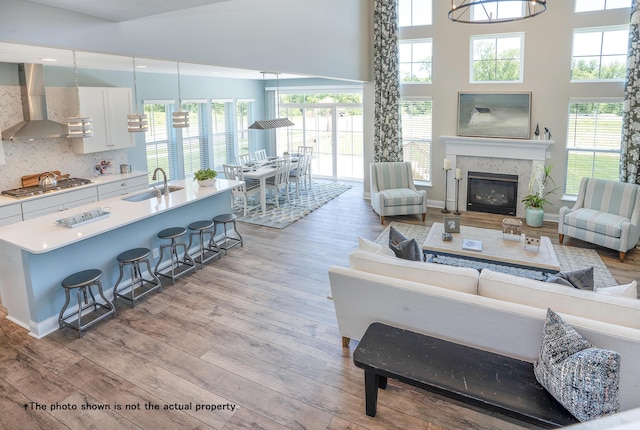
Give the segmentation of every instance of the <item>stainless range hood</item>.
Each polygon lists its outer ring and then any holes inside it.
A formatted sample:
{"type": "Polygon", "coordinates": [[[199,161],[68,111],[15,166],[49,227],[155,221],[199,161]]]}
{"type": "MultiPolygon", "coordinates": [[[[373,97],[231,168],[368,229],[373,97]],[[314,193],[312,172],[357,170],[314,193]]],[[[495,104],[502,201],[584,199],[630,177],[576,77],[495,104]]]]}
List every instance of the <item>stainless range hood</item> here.
{"type": "Polygon", "coordinates": [[[67,126],[48,119],[45,92],[43,66],[40,64],[18,64],[20,88],[21,86],[21,98],[23,110],[23,121],[3,131],[2,136],[2,140],[15,140],[24,139],[29,140],[41,138],[54,138],[67,137],[67,126]]]}

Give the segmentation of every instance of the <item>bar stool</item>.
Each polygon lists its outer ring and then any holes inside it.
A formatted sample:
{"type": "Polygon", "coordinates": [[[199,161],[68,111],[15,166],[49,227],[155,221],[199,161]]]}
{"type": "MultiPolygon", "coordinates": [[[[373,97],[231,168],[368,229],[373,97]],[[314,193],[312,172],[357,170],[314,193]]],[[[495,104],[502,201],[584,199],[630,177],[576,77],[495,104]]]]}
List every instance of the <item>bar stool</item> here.
{"type": "Polygon", "coordinates": [[[94,324],[110,316],[116,318],[116,309],[113,303],[104,296],[100,279],[102,276],[102,271],[97,269],[89,269],[72,274],[67,277],[61,282],[61,286],[64,288],[66,299],[58,318],[59,326],[61,329],[66,326],[78,331],[78,337],[82,337],[82,331],[94,324]],[[93,306],[95,312],[100,308],[108,310],[107,312],[94,317],[84,324],[82,322],[83,312],[93,306]],[[70,291],[75,289],[77,294],[78,309],[65,316],[64,314],[70,302],[70,291]],[[96,301],[92,288],[93,285],[97,286],[99,295],[105,303],[100,303],[96,301]],[[77,315],[77,320],[69,322],[65,320],[77,315]],[[92,300],[91,304],[88,301],[87,290],[92,300]],[[82,298],[84,298],[84,306],[82,303],[82,298]]]}
{"type": "Polygon", "coordinates": [[[214,224],[212,221],[206,220],[203,220],[190,223],[187,228],[191,231],[189,235],[189,242],[187,249],[191,249],[194,237],[199,236],[199,246],[198,251],[195,257],[192,257],[195,262],[198,263],[198,254],[200,260],[199,262],[202,269],[204,263],[212,259],[220,256],[220,250],[215,243],[212,228],[214,224]],[[208,244],[205,244],[204,236],[208,234],[210,236],[208,244]],[[206,256],[207,252],[211,255],[206,256]]]}
{"type": "Polygon", "coordinates": [[[213,218],[214,224],[214,228],[213,237],[215,238],[216,233],[218,225],[222,224],[224,229],[224,241],[220,244],[216,243],[217,247],[225,251],[225,256],[228,250],[237,245],[243,246],[243,239],[237,230],[236,221],[236,215],[232,214],[222,214],[217,216],[213,218]],[[227,224],[232,223],[232,232],[238,237],[228,236],[227,231],[227,224]]]}
{"type": "Polygon", "coordinates": [[[116,257],[119,264],[120,275],[114,286],[113,292],[114,300],[119,297],[129,300],[134,308],[135,306],[135,301],[149,293],[157,290],[161,290],[161,282],[157,276],[151,271],[149,256],[151,251],[147,248],[135,248],[123,252],[116,257]],[[124,269],[127,265],[130,268],[131,288],[129,292],[124,294],[119,291],[118,287],[124,276],[124,269]],[[140,264],[144,262],[146,264],[149,275],[151,279],[145,279],[142,275],[140,268],[140,264]]]}
{"type": "Polygon", "coordinates": [[[186,234],[186,229],[183,227],[172,227],[160,231],[157,236],[161,239],[169,239],[171,240],[170,244],[161,245],[159,249],[159,258],[154,272],[156,275],[170,278],[173,285],[177,277],[190,271],[196,268],[194,260],[192,259],[187,250],[185,243],[178,243],[176,239],[186,234]],[[159,267],[163,260],[164,249],[169,249],[170,265],[170,270],[165,273],[159,272],[159,267]],[[183,259],[182,262],[179,258],[177,250],[178,246],[184,249],[183,259]]]}

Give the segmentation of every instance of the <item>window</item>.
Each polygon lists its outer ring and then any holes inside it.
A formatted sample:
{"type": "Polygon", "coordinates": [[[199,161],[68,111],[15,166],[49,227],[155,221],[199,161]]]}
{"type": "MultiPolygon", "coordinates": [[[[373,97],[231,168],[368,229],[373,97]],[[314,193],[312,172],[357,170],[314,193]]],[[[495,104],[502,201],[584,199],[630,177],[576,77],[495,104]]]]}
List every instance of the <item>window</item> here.
{"type": "Polygon", "coordinates": [[[203,102],[183,102],[182,109],[189,113],[189,127],[182,129],[182,148],[184,171],[184,177],[192,176],[195,171],[201,169],[205,169],[209,167],[208,144],[207,134],[205,126],[204,115],[206,111],[206,104],[203,102]]]}
{"type": "Polygon", "coordinates": [[[590,80],[621,80],[625,79],[628,41],[628,28],[622,26],[603,29],[582,29],[574,31],[571,79],[575,81],[590,80]]]}
{"type": "Polygon", "coordinates": [[[402,83],[413,82],[432,82],[432,42],[429,38],[422,40],[406,40],[400,41],[399,50],[399,58],[400,78],[402,83]]]}
{"type": "Polygon", "coordinates": [[[501,19],[518,18],[524,16],[524,7],[527,7],[526,2],[512,1],[493,1],[474,6],[471,7],[471,21],[482,22],[489,21],[489,16],[492,19],[501,19]]]}
{"type": "Polygon", "coordinates": [[[470,76],[470,82],[522,82],[523,78],[522,74],[524,34],[518,33],[516,34],[511,34],[487,36],[475,36],[471,37],[471,50],[472,56],[470,76]]]}
{"type": "Polygon", "coordinates": [[[235,164],[233,130],[233,103],[229,100],[213,100],[211,104],[211,119],[213,139],[213,157],[215,170],[222,170],[224,164],[235,164]]]}
{"type": "Polygon", "coordinates": [[[144,102],[144,112],[147,114],[149,122],[149,128],[145,135],[147,162],[149,173],[149,181],[152,182],[152,176],[155,169],[159,167],[165,171],[169,180],[177,179],[176,172],[175,142],[171,128],[171,115],[173,102],[153,101],[144,102]]]}
{"type": "Polygon", "coordinates": [[[432,0],[398,0],[398,18],[400,27],[411,26],[428,25],[432,25],[432,0]]]}
{"type": "Polygon", "coordinates": [[[253,151],[254,142],[252,140],[252,135],[249,131],[248,127],[253,123],[253,100],[238,100],[236,104],[237,130],[238,150],[236,155],[249,154],[253,151]]]}
{"type": "Polygon", "coordinates": [[[401,104],[402,137],[403,143],[403,153],[404,161],[410,161],[412,165],[413,176],[416,181],[431,181],[432,174],[431,169],[432,118],[432,102],[429,98],[424,100],[403,100],[401,104]]]}
{"type": "Polygon", "coordinates": [[[619,175],[622,133],[622,114],[623,104],[621,100],[592,100],[570,102],[568,112],[567,163],[567,173],[565,185],[565,194],[577,195],[582,177],[592,177],[606,179],[619,180],[619,175]]]}
{"type": "Polygon", "coordinates": [[[575,12],[598,11],[613,9],[623,8],[627,8],[631,6],[632,0],[575,0],[575,12]]]}

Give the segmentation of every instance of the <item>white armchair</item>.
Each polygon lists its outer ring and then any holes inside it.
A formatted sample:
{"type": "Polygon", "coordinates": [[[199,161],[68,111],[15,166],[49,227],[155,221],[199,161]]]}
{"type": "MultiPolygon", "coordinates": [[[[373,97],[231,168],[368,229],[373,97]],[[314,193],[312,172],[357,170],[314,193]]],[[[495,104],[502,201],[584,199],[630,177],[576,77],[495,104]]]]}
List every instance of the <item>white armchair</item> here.
{"type": "Polygon", "coordinates": [[[386,162],[382,163],[374,163],[370,164],[371,196],[371,204],[374,211],[380,215],[381,224],[384,224],[384,216],[403,215],[422,214],[422,222],[426,218],[427,198],[425,190],[417,190],[413,181],[412,171],[410,162],[386,162]]]}

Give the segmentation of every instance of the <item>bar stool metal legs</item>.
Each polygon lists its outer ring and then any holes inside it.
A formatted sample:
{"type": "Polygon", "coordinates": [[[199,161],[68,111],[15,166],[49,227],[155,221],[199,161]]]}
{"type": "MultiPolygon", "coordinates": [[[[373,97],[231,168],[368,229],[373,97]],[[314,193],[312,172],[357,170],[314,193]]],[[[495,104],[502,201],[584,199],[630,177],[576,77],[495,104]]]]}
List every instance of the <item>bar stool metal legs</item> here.
{"type": "Polygon", "coordinates": [[[161,280],[152,272],[149,259],[150,251],[148,248],[136,248],[125,251],[118,255],[117,260],[119,264],[120,275],[115,284],[113,292],[114,296],[114,300],[119,297],[129,300],[134,308],[136,300],[151,292],[161,289],[161,280]],[[128,265],[130,269],[131,288],[129,292],[122,293],[117,289],[124,276],[124,269],[128,265]],[[142,275],[139,263],[145,262],[150,279],[145,279],[142,275]]]}
{"type": "Polygon", "coordinates": [[[114,304],[104,296],[100,279],[103,273],[97,269],[89,269],[75,273],[67,277],[61,282],[61,286],[64,288],[66,300],[60,312],[58,320],[60,328],[69,327],[77,331],[79,337],[82,337],[83,331],[92,325],[110,316],[115,318],[117,313],[114,304]],[[74,288],[77,294],[78,309],[68,315],[64,315],[70,303],[70,292],[74,288]],[[107,311],[97,316],[92,316],[88,321],[83,324],[83,311],[93,307],[93,311],[98,311],[98,307],[107,311]],[[105,304],[96,301],[92,288],[93,285],[97,286],[98,294],[105,304]],[[68,319],[77,315],[77,320],[69,322],[68,319]],[[87,291],[91,298],[91,302],[88,301],[87,291]]]}
{"type": "Polygon", "coordinates": [[[176,239],[186,234],[186,229],[183,227],[172,227],[163,230],[157,234],[160,239],[171,239],[171,244],[161,245],[159,251],[159,258],[155,268],[155,275],[162,276],[169,278],[174,285],[176,278],[196,268],[194,261],[189,254],[185,243],[178,243],[176,239]],[[169,270],[163,273],[158,270],[162,262],[165,248],[169,251],[170,265],[169,270]],[[184,251],[182,260],[179,259],[178,250],[180,246],[184,251]]]}
{"type": "Polygon", "coordinates": [[[213,225],[213,221],[204,220],[191,223],[188,227],[191,232],[189,235],[189,242],[187,249],[191,249],[194,237],[199,236],[199,246],[198,251],[195,257],[192,257],[195,262],[200,263],[200,267],[203,268],[204,263],[212,259],[220,256],[220,250],[213,239],[214,237],[212,229],[213,225]],[[205,235],[209,235],[209,239],[208,243],[205,242],[205,235]]]}
{"type": "Polygon", "coordinates": [[[222,224],[224,232],[224,240],[220,244],[216,244],[220,249],[224,250],[226,255],[228,250],[237,245],[243,246],[243,238],[237,230],[236,221],[236,216],[233,214],[222,214],[217,216],[213,218],[214,224],[214,228],[213,237],[215,238],[216,233],[218,225],[222,224]],[[233,236],[229,236],[227,230],[227,224],[232,223],[232,228],[231,232],[235,235],[233,236]]]}

